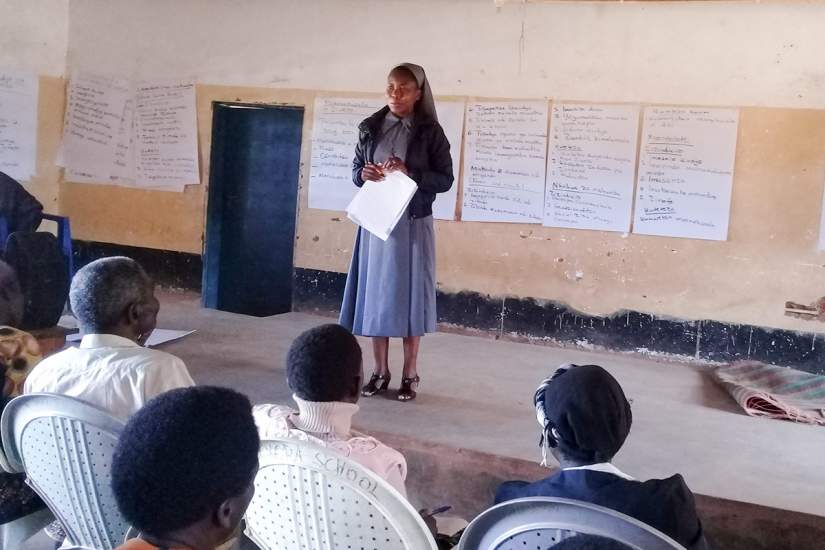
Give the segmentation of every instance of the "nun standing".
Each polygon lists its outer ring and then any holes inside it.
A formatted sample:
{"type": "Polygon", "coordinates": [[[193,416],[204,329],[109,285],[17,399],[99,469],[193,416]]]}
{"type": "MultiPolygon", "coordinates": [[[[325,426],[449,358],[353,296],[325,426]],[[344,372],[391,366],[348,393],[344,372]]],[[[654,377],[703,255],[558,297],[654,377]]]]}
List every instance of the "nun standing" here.
{"type": "Polygon", "coordinates": [[[403,337],[404,363],[402,377],[397,399],[403,401],[414,399],[419,381],[417,359],[421,336],[436,329],[435,270],[435,242],[432,214],[432,204],[437,193],[448,191],[454,180],[449,144],[437,118],[433,96],[423,68],[408,62],[394,67],[388,75],[386,92],[387,106],[365,119],[359,126],[359,138],[353,162],[353,183],[360,188],[366,181],[383,181],[385,173],[397,170],[414,180],[418,187],[405,213],[386,242],[359,227],[347,280],[339,322],[355,334],[372,337],[375,366],[371,378],[361,391],[364,397],[387,391],[391,377],[388,360],[389,337],[403,337]]]}

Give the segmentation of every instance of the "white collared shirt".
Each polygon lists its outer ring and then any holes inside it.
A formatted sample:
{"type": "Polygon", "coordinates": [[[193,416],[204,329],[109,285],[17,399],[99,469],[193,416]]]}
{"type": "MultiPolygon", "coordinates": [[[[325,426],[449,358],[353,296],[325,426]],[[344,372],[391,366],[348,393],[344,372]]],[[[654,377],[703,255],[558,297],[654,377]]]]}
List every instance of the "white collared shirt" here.
{"type": "Polygon", "coordinates": [[[356,404],[340,402],[311,402],[292,395],[298,406],[298,412],[288,407],[270,404],[253,406],[253,414],[261,440],[284,439],[295,439],[310,442],[334,450],[367,468],[382,478],[406,497],[405,481],[407,473],[407,465],[404,456],[398,451],[384,444],[372,437],[355,431],[351,429],[352,418],[359,408],[356,404]]]}
{"type": "Polygon", "coordinates": [[[24,393],[46,392],[66,395],[78,398],[107,410],[118,418],[126,420],[152,398],[171,389],[195,385],[182,360],[168,353],[144,347],[131,340],[119,336],[107,334],[90,334],[84,336],[79,346],[66,349],[41,361],[28,376],[24,385],[24,393]]]}
{"type": "Polygon", "coordinates": [[[564,471],[583,470],[589,470],[607,473],[617,476],[629,481],[634,481],[634,479],[620,470],[611,463],[607,462],[604,463],[600,463],[576,467],[563,468],[564,471]]]}

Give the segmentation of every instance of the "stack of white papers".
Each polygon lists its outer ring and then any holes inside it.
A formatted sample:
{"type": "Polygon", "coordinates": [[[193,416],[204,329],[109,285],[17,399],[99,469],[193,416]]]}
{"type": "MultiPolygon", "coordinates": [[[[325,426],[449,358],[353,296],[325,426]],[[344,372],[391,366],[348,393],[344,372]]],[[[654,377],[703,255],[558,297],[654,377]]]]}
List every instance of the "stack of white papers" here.
{"type": "Polygon", "coordinates": [[[364,184],[346,209],[348,218],[382,240],[386,241],[405,211],[417,189],[417,183],[401,172],[395,171],[387,173],[383,181],[369,181],[364,184]]]}
{"type": "MultiPolygon", "coordinates": [[[[196,332],[196,330],[182,330],[160,329],[155,328],[145,343],[146,347],[154,347],[180,339],[196,332]]],[[[83,335],[79,333],[67,335],[66,341],[70,343],[79,343],[82,339],[83,335]]]]}

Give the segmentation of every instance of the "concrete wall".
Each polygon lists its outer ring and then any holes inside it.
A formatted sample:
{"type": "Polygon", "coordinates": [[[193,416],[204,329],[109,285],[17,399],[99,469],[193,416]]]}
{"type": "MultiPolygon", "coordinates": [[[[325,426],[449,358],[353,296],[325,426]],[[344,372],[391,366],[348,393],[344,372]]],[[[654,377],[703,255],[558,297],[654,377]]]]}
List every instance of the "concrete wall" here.
{"type": "MultiPolygon", "coordinates": [[[[551,3],[495,5],[489,0],[348,1],[322,0],[290,2],[194,0],[130,2],[125,0],[71,0],[68,67],[142,77],[192,76],[200,80],[198,105],[203,181],[207,182],[212,99],[285,103],[306,106],[303,157],[307,158],[313,99],[317,93],[367,93],[381,91],[387,67],[403,58],[424,64],[438,94],[466,97],[548,97],[581,100],[748,106],[742,110],[729,241],[722,243],[554,229],[515,224],[437,223],[439,285],[445,291],[473,290],[495,297],[509,295],[556,299],[589,314],[605,314],[622,308],[687,319],[706,319],[821,332],[820,326],[783,316],[784,300],[811,302],[825,292],[810,283],[821,277],[825,256],[815,250],[825,166],[825,64],[819,42],[825,27],[825,4],[677,3],[551,3]]],[[[68,184],[61,191],[61,208],[75,219],[78,238],[196,253],[201,252],[205,186],[190,187],[183,195],[68,184]]],[[[325,271],[344,271],[351,253],[353,227],[337,213],[306,209],[306,167],[302,167],[296,266],[325,271]]]]}
{"type": "Polygon", "coordinates": [[[266,86],[326,90],[381,91],[387,67],[401,59],[411,59],[425,66],[438,94],[514,97],[552,97],[584,100],[804,107],[825,107],[825,59],[821,54],[821,37],[825,24],[825,6],[821,3],[778,3],[774,4],[686,2],[664,3],[516,3],[497,8],[492,0],[307,0],[299,1],[159,0],[71,0],[69,66],[148,77],[192,76],[205,83],[247,86],[266,86]]]}
{"type": "Polygon", "coordinates": [[[38,150],[35,177],[25,185],[44,205],[48,211],[55,212],[59,209],[58,189],[59,171],[54,163],[62,129],[64,94],[63,76],[68,42],[68,20],[69,0],[3,0],[0,4],[0,66],[40,75],[38,117],[38,150]]]}
{"type": "Polygon", "coordinates": [[[68,38],[68,20],[69,0],[3,0],[0,4],[0,66],[9,67],[44,75],[62,76],[64,72],[68,38]]]}

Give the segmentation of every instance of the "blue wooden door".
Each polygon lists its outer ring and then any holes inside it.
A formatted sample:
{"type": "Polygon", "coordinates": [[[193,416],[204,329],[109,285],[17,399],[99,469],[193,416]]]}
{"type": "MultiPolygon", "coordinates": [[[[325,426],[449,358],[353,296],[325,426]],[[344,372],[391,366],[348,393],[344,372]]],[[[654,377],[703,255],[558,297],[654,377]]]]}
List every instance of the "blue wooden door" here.
{"type": "Polygon", "coordinates": [[[221,103],[214,103],[204,262],[203,301],[205,307],[258,316],[266,316],[292,311],[293,257],[303,116],[304,108],[221,103]]]}

